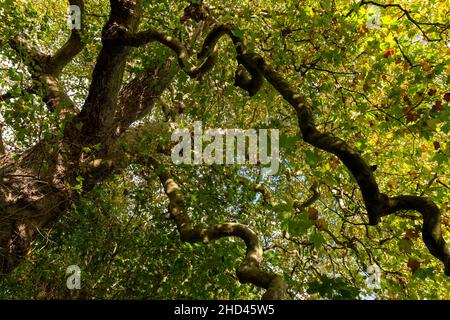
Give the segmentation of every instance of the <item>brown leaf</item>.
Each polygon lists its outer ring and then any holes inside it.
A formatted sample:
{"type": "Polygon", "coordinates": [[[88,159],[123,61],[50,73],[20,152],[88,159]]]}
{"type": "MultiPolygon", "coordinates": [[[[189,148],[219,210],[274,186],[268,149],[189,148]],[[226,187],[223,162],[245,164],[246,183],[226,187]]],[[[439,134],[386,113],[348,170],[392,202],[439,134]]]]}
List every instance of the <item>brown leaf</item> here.
{"type": "Polygon", "coordinates": [[[385,53],[383,55],[384,58],[388,58],[390,56],[394,54],[395,50],[394,48],[391,48],[387,49],[385,53]]]}
{"type": "Polygon", "coordinates": [[[419,236],[419,234],[413,229],[408,229],[406,232],[405,237],[408,238],[418,238],[419,236]]]}
{"type": "Polygon", "coordinates": [[[318,218],[318,211],[317,209],[313,207],[309,207],[308,210],[308,218],[313,221],[317,220],[318,218]]]}
{"type": "Polygon", "coordinates": [[[430,71],[431,67],[430,63],[427,61],[425,60],[420,63],[423,70],[426,71],[430,71]]]}
{"type": "Polygon", "coordinates": [[[448,218],[444,217],[443,219],[443,223],[446,227],[450,227],[450,223],[448,218]]]}
{"type": "Polygon", "coordinates": [[[359,27],[359,32],[362,34],[364,34],[368,32],[369,30],[366,26],[365,24],[361,24],[359,27]]]}
{"type": "Polygon", "coordinates": [[[413,258],[409,258],[407,265],[411,270],[413,274],[414,272],[420,268],[420,262],[416,260],[413,258]]]}
{"type": "Polygon", "coordinates": [[[315,225],[319,230],[323,230],[326,229],[327,225],[326,227],[326,221],[324,219],[320,218],[315,221],[315,225]]]}
{"type": "Polygon", "coordinates": [[[420,117],[417,113],[413,112],[411,112],[406,115],[406,120],[409,124],[409,122],[413,122],[419,120],[420,118],[420,117]]]}
{"type": "Polygon", "coordinates": [[[442,111],[443,109],[442,101],[441,100],[437,100],[439,101],[436,101],[432,108],[433,111],[442,111]]]}
{"type": "Polygon", "coordinates": [[[440,148],[440,143],[438,141],[434,141],[433,143],[435,150],[441,149],[440,148]]]}

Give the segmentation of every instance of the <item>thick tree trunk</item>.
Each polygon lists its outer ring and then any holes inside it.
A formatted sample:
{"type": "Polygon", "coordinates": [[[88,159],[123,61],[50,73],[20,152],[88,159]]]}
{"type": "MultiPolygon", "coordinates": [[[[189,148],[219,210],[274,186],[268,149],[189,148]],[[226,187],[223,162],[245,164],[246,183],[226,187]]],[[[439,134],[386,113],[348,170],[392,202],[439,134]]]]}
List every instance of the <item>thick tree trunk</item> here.
{"type": "MultiPolygon", "coordinates": [[[[315,125],[313,110],[304,96],[296,92],[290,84],[258,54],[246,50],[243,39],[235,35],[233,25],[217,25],[206,37],[198,58],[203,59],[198,67],[190,68],[186,59],[188,54],[183,44],[171,36],[154,29],[136,32],[142,7],[142,0],[110,0],[111,12],[102,34],[102,46],[92,76],[92,81],[87,99],[79,112],[62,87],[59,77],[64,67],[83,47],[78,30],[73,31],[66,44],[52,56],[46,55],[33,48],[19,36],[10,41],[10,46],[22,56],[27,56],[28,66],[33,81],[39,85],[28,90],[33,93],[42,92],[42,98],[49,110],[59,112],[59,122],[65,126],[64,134],[40,142],[16,160],[5,153],[0,160],[0,273],[7,273],[14,269],[29,252],[30,245],[37,233],[63,214],[79,196],[81,192],[87,192],[99,182],[123,168],[129,159],[128,154],[116,150],[118,139],[136,138],[136,132],[128,129],[132,123],[148,114],[157,98],[169,84],[174,74],[169,62],[165,67],[149,70],[144,75],[138,76],[122,88],[122,82],[127,56],[132,46],[142,46],[149,42],[156,41],[172,49],[177,56],[180,67],[191,77],[199,77],[212,68],[216,59],[215,47],[219,39],[226,34],[234,43],[239,67],[236,71],[235,85],[253,95],[259,90],[265,78],[296,111],[300,130],[304,141],[318,148],[335,155],[344,163],[356,180],[365,203],[371,225],[376,225],[382,217],[403,210],[416,210],[423,215],[423,240],[432,254],[443,262],[446,274],[450,276],[450,250],[442,237],[439,208],[426,197],[408,196],[390,197],[380,191],[371,169],[357,151],[346,142],[329,133],[320,132],[315,125]],[[98,150],[88,154],[84,153],[85,147],[99,146],[98,150]],[[76,188],[81,183],[83,188],[76,188]]],[[[181,190],[170,175],[160,172],[159,177],[170,201],[169,210],[183,241],[203,242],[229,236],[240,237],[247,244],[247,254],[236,273],[242,283],[249,282],[267,289],[266,297],[281,298],[286,288],[281,277],[261,270],[262,249],[254,232],[245,226],[234,223],[225,223],[202,228],[194,227],[182,203],[181,190]]],[[[77,5],[83,10],[83,0],[70,0],[71,4],[77,5]]],[[[4,151],[0,143],[0,153],[4,151]]]]}
{"type": "MultiPolygon", "coordinates": [[[[122,79],[129,47],[116,43],[110,39],[118,29],[135,30],[139,21],[142,1],[124,1],[112,0],[110,18],[103,30],[102,38],[103,48],[100,53],[92,77],[91,89],[81,112],[77,114],[75,106],[68,96],[59,80],[59,76],[63,68],[84,47],[78,31],[74,29],[66,44],[52,56],[45,55],[18,36],[10,40],[11,47],[20,55],[28,57],[29,62],[28,66],[37,87],[29,89],[33,93],[42,92],[42,98],[51,112],[58,111],[66,129],[63,137],[54,137],[40,142],[15,160],[5,153],[0,160],[0,273],[7,273],[14,269],[27,254],[31,243],[38,232],[63,214],[80,195],[80,190],[74,187],[82,181],[82,192],[86,192],[119,169],[124,162],[117,157],[127,156],[119,153],[109,154],[115,150],[114,143],[120,138],[126,138],[126,131],[130,124],[148,114],[157,99],[169,84],[174,75],[169,63],[161,67],[155,67],[138,76],[121,90],[122,79]],[[82,147],[100,144],[100,151],[85,154],[82,147]]],[[[83,0],[71,0],[70,4],[78,5],[83,11],[83,0]]]]}

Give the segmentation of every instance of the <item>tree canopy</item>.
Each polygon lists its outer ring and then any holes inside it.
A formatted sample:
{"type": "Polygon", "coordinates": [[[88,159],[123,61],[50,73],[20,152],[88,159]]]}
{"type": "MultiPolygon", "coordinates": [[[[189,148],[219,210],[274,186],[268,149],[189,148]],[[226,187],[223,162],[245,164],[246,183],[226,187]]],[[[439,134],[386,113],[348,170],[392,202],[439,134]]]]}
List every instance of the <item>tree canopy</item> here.
{"type": "Polygon", "coordinates": [[[450,7],[447,0],[399,0],[243,1],[93,0],[5,0],[0,3],[0,125],[0,298],[79,299],[372,299],[450,299],[450,248],[446,243],[450,237],[450,7]],[[262,174],[262,164],[206,165],[173,164],[171,134],[177,129],[193,130],[195,121],[201,121],[204,128],[279,129],[280,164],[276,175],[262,174]],[[81,269],[81,289],[71,291],[66,286],[66,269],[73,264],[81,269]],[[67,25],[69,5],[80,8],[80,28],[67,25]]]}

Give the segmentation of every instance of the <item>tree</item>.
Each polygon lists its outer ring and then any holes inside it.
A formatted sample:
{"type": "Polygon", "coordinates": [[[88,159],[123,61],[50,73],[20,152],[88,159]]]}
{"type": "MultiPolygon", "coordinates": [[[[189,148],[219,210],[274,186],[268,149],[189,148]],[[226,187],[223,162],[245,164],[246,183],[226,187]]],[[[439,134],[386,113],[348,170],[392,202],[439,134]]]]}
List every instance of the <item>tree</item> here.
{"type": "Polygon", "coordinates": [[[0,8],[5,27],[1,29],[2,94],[0,99],[3,125],[0,196],[0,262],[6,295],[43,293],[51,298],[68,294],[59,282],[45,285],[46,277],[26,276],[30,269],[51,272],[47,253],[55,252],[61,269],[69,258],[61,249],[73,250],[91,286],[80,296],[199,297],[255,297],[263,287],[263,298],[303,297],[350,298],[373,295],[380,297],[448,297],[450,274],[450,250],[444,239],[448,228],[449,190],[446,174],[449,168],[449,69],[448,4],[444,1],[353,2],[339,1],[227,2],[201,1],[182,2],[129,0],[72,0],[65,4],[49,1],[5,1],[0,8]],[[277,176],[260,175],[261,165],[211,166],[172,165],[170,133],[176,128],[187,128],[200,119],[209,128],[272,128],[281,130],[281,164],[277,176]],[[68,4],[80,8],[81,29],[65,27],[68,4]],[[381,290],[366,285],[367,269],[375,264],[382,272],[381,290]],[[18,280],[44,284],[44,289],[35,284],[28,293],[13,286],[18,280]],[[143,278],[132,278],[135,273],[150,277],[151,289],[142,289],[143,278]],[[212,241],[230,237],[244,240],[246,251],[232,240],[212,241]],[[181,239],[175,240],[169,221],[173,222],[181,239]],[[228,288],[218,290],[212,279],[228,288]],[[209,251],[214,259],[205,264],[205,259],[209,251]],[[46,236],[42,234],[52,226],[57,228],[46,236]],[[182,285],[188,271],[189,286],[182,285]],[[44,244],[51,239],[57,247],[44,244]],[[200,286],[191,285],[196,276],[200,286]],[[157,258],[145,254],[150,249],[157,258]],[[86,247],[100,242],[100,247],[86,247]]]}

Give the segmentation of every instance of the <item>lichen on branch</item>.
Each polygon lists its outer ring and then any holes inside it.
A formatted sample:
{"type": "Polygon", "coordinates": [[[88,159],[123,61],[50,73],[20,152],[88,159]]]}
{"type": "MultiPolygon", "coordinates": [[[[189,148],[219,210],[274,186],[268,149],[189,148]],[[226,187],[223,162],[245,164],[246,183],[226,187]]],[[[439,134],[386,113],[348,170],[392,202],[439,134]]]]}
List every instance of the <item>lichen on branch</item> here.
{"type": "MultiPolygon", "coordinates": [[[[377,225],[382,217],[403,210],[412,210],[420,212],[423,218],[422,238],[431,254],[444,263],[444,273],[450,277],[450,250],[442,236],[441,227],[441,216],[440,211],[436,204],[427,197],[406,195],[390,197],[380,191],[371,167],[362,157],[359,152],[342,139],[337,137],[331,133],[319,131],[314,121],[314,113],[305,96],[295,90],[289,82],[257,53],[247,51],[244,43],[244,39],[235,35],[233,24],[217,24],[205,38],[202,48],[197,57],[204,60],[198,69],[207,61],[217,53],[215,47],[221,36],[229,36],[236,50],[236,59],[239,64],[236,73],[235,85],[247,91],[252,97],[260,88],[264,77],[294,109],[297,115],[299,128],[305,141],[315,147],[335,155],[341,160],[356,180],[362,195],[368,215],[370,225],[377,225]]],[[[184,67],[183,59],[185,58],[182,44],[154,30],[145,32],[127,35],[128,44],[138,46],[153,41],[158,41],[174,50],[180,61],[180,65],[184,67]],[[157,37],[147,35],[157,34],[157,37]]],[[[192,70],[187,74],[192,75],[192,70]]]]}
{"type": "Polygon", "coordinates": [[[263,256],[263,249],[256,233],[248,227],[242,224],[236,223],[224,223],[216,224],[205,227],[200,227],[194,226],[189,216],[185,207],[182,190],[166,168],[162,165],[154,158],[150,158],[150,162],[155,169],[155,172],[160,180],[165,192],[169,199],[169,218],[175,222],[182,241],[193,243],[201,242],[205,243],[225,237],[236,237],[242,239],[245,243],[247,248],[245,256],[238,268],[236,270],[236,275],[241,283],[251,283],[266,290],[261,299],[274,300],[282,299],[285,295],[287,287],[282,277],[273,273],[264,270],[260,267],[263,256]]]}

